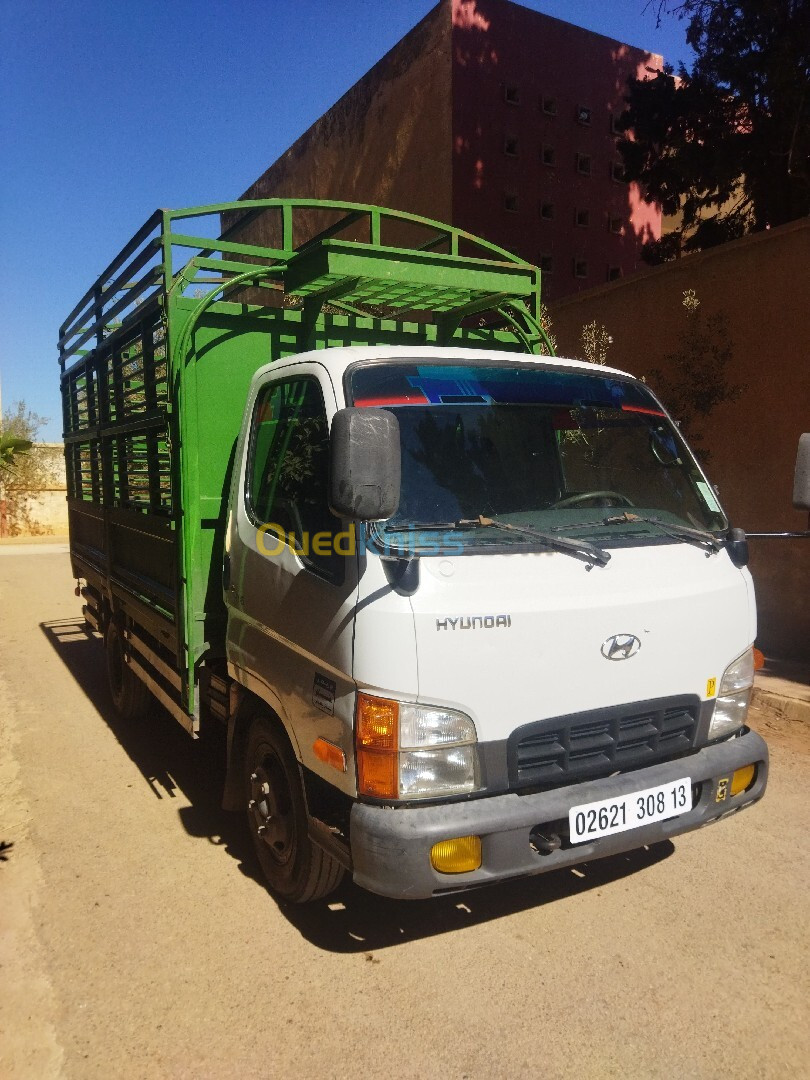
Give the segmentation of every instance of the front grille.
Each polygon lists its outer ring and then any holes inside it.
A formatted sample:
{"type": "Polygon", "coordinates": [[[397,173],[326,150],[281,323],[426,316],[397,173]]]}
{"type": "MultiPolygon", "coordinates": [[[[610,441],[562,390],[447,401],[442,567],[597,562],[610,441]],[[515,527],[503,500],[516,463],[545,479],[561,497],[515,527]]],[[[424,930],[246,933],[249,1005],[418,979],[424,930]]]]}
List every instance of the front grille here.
{"type": "Polygon", "coordinates": [[[513,732],[508,742],[508,758],[510,785],[514,787],[536,787],[555,786],[567,781],[597,777],[641,767],[682,755],[694,747],[700,706],[697,696],[652,700],[549,719],[522,726],[513,732]]]}

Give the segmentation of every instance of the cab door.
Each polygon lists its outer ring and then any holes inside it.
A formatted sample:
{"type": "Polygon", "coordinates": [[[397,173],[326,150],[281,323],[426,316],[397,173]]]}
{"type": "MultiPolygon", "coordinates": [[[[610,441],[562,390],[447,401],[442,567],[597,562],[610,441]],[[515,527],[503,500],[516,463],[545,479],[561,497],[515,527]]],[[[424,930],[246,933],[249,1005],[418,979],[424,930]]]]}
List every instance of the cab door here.
{"type": "Polygon", "coordinates": [[[351,791],[354,684],[352,677],[352,635],[357,583],[357,560],[353,529],[332,515],[328,507],[329,425],[338,404],[329,375],[322,365],[308,363],[271,374],[254,386],[250,407],[250,425],[243,437],[241,465],[232,498],[225,597],[229,608],[228,657],[233,675],[271,704],[284,723],[301,763],[351,791]],[[319,736],[343,748],[348,768],[342,779],[313,755],[313,744],[319,736]]]}

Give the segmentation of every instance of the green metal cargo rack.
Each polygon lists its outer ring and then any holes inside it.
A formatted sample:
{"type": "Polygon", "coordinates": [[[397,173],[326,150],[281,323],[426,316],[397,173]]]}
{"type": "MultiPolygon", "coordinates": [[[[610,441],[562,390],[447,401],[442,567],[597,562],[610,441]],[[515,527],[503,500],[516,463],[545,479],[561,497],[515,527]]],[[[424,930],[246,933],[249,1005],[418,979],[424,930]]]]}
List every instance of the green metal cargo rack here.
{"type": "Polygon", "coordinates": [[[540,270],[487,241],[430,219],[363,204],[285,199],[245,201],[155,213],[97,279],[60,327],[59,345],[72,562],[76,576],[87,580],[91,619],[103,622],[102,605],[128,616],[144,637],[158,694],[194,735],[199,727],[198,675],[202,661],[223,658],[226,616],[221,586],[222,552],[231,468],[250,379],[259,366],[297,352],[343,345],[428,344],[553,352],[541,325],[540,270]]]}

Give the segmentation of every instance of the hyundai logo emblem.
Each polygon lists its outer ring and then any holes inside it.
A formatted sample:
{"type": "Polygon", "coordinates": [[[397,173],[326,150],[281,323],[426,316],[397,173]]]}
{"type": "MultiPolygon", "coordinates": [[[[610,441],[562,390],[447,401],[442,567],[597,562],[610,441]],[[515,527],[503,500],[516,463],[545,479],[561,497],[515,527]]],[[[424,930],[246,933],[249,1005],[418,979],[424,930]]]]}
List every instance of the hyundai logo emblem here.
{"type": "Polygon", "coordinates": [[[612,661],[625,660],[635,655],[641,649],[641,641],[633,634],[616,634],[605,640],[601,647],[601,653],[607,659],[612,661]]]}

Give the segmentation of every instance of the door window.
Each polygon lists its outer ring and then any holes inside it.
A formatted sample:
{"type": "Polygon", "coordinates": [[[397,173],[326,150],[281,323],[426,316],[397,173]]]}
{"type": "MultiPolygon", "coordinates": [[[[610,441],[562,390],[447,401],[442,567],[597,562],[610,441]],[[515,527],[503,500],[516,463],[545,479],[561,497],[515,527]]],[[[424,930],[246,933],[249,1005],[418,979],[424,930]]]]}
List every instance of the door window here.
{"type": "Polygon", "coordinates": [[[269,557],[279,554],[284,547],[291,547],[309,568],[332,579],[342,575],[343,556],[349,553],[341,522],[331,514],[328,504],[329,432],[321,388],[312,376],[267,384],[259,393],[254,412],[247,472],[246,506],[252,522],[260,531],[257,543],[259,551],[269,557]]]}

